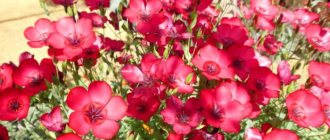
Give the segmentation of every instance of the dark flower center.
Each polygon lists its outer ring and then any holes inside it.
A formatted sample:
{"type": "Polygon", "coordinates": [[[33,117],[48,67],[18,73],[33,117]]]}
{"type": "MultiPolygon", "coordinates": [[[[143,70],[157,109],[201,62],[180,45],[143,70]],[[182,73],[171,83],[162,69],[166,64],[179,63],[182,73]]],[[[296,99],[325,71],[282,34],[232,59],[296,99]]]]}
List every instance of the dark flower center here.
{"type": "Polygon", "coordinates": [[[261,80],[257,80],[255,84],[255,85],[258,90],[262,90],[265,89],[266,84],[265,83],[265,82],[261,80]]]}
{"type": "Polygon", "coordinates": [[[14,99],[13,99],[10,101],[9,102],[8,107],[10,111],[15,112],[20,112],[18,111],[22,110],[23,106],[22,101],[20,99],[16,98],[14,99]]]}
{"type": "Polygon", "coordinates": [[[167,79],[168,82],[171,83],[175,83],[176,79],[176,76],[172,74],[173,75],[169,75],[167,79]]]}
{"type": "Polygon", "coordinates": [[[222,39],[222,44],[223,42],[224,47],[228,47],[232,46],[235,42],[232,38],[227,37],[222,39]]]}
{"type": "Polygon", "coordinates": [[[147,106],[146,105],[141,103],[141,104],[136,107],[137,112],[141,113],[145,113],[147,110],[147,106]]]}
{"type": "Polygon", "coordinates": [[[76,35],[75,34],[73,38],[68,37],[70,38],[67,38],[66,45],[71,46],[69,47],[75,48],[79,47],[84,43],[84,39],[80,37],[79,37],[76,35]]]}
{"type": "Polygon", "coordinates": [[[88,118],[91,123],[96,123],[104,119],[104,115],[102,113],[103,108],[99,106],[93,105],[94,104],[90,105],[89,105],[88,109],[85,112],[86,117],[88,118]]]}
{"type": "Polygon", "coordinates": [[[233,61],[233,65],[235,68],[239,68],[237,69],[243,68],[244,63],[243,65],[244,62],[240,60],[237,59],[233,61]]]}
{"type": "Polygon", "coordinates": [[[216,105],[214,105],[212,109],[211,109],[209,113],[210,113],[211,117],[216,120],[222,119],[223,117],[223,111],[220,109],[222,108],[220,108],[216,105]]]}
{"type": "Polygon", "coordinates": [[[189,122],[189,117],[184,111],[180,111],[176,116],[178,121],[181,123],[184,123],[185,124],[189,122]]]}
{"type": "Polygon", "coordinates": [[[221,71],[220,66],[216,63],[212,61],[208,61],[204,63],[203,67],[206,72],[211,75],[216,75],[220,73],[221,71]]]}
{"type": "Polygon", "coordinates": [[[39,41],[46,41],[49,35],[48,33],[43,33],[39,35],[39,41]]]}
{"type": "Polygon", "coordinates": [[[38,75],[35,76],[30,79],[30,84],[28,85],[32,86],[36,86],[40,85],[43,81],[44,80],[42,76],[38,74],[38,75]]]}
{"type": "Polygon", "coordinates": [[[292,112],[294,117],[299,119],[303,119],[305,116],[304,110],[301,106],[295,105],[294,104],[293,111],[292,112]]]}
{"type": "Polygon", "coordinates": [[[140,19],[145,22],[146,22],[150,21],[150,17],[149,14],[145,13],[144,13],[140,15],[140,19]]]}

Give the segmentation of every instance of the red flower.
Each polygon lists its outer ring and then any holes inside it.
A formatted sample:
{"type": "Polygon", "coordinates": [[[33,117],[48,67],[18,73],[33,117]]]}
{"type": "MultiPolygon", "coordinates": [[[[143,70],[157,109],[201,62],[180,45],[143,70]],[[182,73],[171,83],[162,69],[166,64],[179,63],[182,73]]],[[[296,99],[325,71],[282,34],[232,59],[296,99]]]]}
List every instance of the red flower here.
{"type": "Polygon", "coordinates": [[[7,128],[1,125],[0,126],[0,139],[3,140],[9,140],[9,137],[7,128]]]}
{"type": "Polygon", "coordinates": [[[217,28],[217,31],[213,36],[216,40],[223,44],[223,46],[228,47],[235,45],[241,46],[242,45],[248,40],[247,32],[244,27],[233,24],[223,23],[224,24],[220,24],[217,28]]]}
{"type": "Polygon", "coordinates": [[[236,74],[240,77],[240,79],[244,81],[248,76],[251,71],[252,68],[259,66],[258,60],[253,57],[255,57],[255,53],[253,48],[252,47],[244,46],[231,46],[233,47],[229,47],[227,51],[229,55],[232,59],[232,63],[231,65],[234,69],[236,74]]]}
{"type": "Polygon", "coordinates": [[[85,0],[85,4],[92,10],[98,9],[101,8],[106,8],[110,6],[110,0],[85,0]]]}
{"type": "Polygon", "coordinates": [[[307,25],[306,32],[306,36],[308,40],[309,43],[316,49],[321,52],[325,52],[330,50],[330,28],[326,27],[321,28],[320,25],[316,24],[312,24],[308,26],[307,25]]]}
{"type": "Polygon", "coordinates": [[[165,65],[161,68],[164,70],[160,70],[164,72],[162,76],[162,81],[168,85],[172,88],[176,89],[181,93],[191,93],[195,90],[194,89],[191,85],[192,84],[196,81],[196,77],[192,68],[186,65],[185,64],[180,57],[172,56],[165,60],[165,65]],[[190,78],[190,81],[187,81],[187,78],[190,78]]]}
{"type": "Polygon", "coordinates": [[[56,140],[81,140],[83,139],[79,136],[75,134],[71,133],[67,133],[65,134],[64,134],[58,137],[56,140]]]}
{"type": "Polygon", "coordinates": [[[41,18],[42,19],[38,19],[35,23],[35,27],[27,27],[29,28],[25,29],[24,34],[25,38],[29,40],[28,43],[29,46],[33,48],[39,48],[48,45],[47,40],[50,34],[54,32],[55,32],[55,27],[54,22],[51,21],[47,19],[41,18]]]}
{"type": "Polygon", "coordinates": [[[330,75],[326,73],[330,73],[330,65],[329,63],[325,63],[313,61],[311,61],[308,68],[309,76],[311,80],[314,85],[327,90],[330,90],[330,75]]]}
{"type": "Polygon", "coordinates": [[[123,51],[124,47],[125,47],[125,43],[123,41],[117,40],[113,40],[109,38],[105,38],[104,40],[104,44],[102,45],[102,49],[105,49],[107,51],[123,51]]]}
{"type": "Polygon", "coordinates": [[[195,130],[193,133],[193,137],[192,137],[188,140],[225,140],[224,136],[223,135],[219,133],[211,134],[206,132],[202,130],[195,130]]]}
{"type": "Polygon", "coordinates": [[[285,129],[281,129],[273,128],[271,132],[267,133],[264,137],[264,140],[284,140],[282,139],[289,140],[299,140],[299,138],[296,133],[293,132],[289,130],[285,129]]]}
{"type": "Polygon", "coordinates": [[[52,0],[53,3],[56,4],[62,5],[67,7],[73,5],[73,3],[76,3],[76,0],[52,0]]]}
{"type": "Polygon", "coordinates": [[[13,86],[13,83],[12,74],[14,70],[14,67],[12,65],[8,64],[2,64],[0,67],[0,91],[2,91],[9,88],[13,86]]]}
{"type": "Polygon", "coordinates": [[[288,85],[293,81],[295,81],[299,79],[300,77],[300,75],[292,75],[291,72],[289,63],[286,61],[281,61],[277,68],[278,77],[279,77],[281,81],[284,85],[288,85]]]}
{"type": "Polygon", "coordinates": [[[317,97],[312,94],[307,90],[303,89],[301,89],[289,94],[286,99],[286,105],[288,109],[288,111],[289,119],[296,123],[297,124],[302,127],[306,127],[306,128],[311,126],[314,127],[318,127],[322,125],[325,121],[325,117],[322,110],[322,106],[320,101],[317,97]]]}
{"type": "Polygon", "coordinates": [[[214,79],[218,80],[221,78],[233,79],[234,77],[234,70],[231,66],[231,60],[227,53],[211,45],[207,45],[200,49],[199,55],[198,53],[192,60],[192,63],[200,70],[201,70],[203,75],[209,80],[214,79]]]}
{"type": "Polygon", "coordinates": [[[184,140],[184,135],[180,134],[176,134],[175,132],[170,132],[167,138],[167,140],[184,140]]]}
{"type": "Polygon", "coordinates": [[[62,119],[61,110],[60,106],[56,106],[58,107],[53,108],[51,112],[50,113],[46,113],[41,116],[40,119],[41,124],[45,126],[49,131],[60,132],[64,129],[65,125],[65,124],[62,123],[62,119]]]}
{"type": "Polygon", "coordinates": [[[69,121],[69,126],[77,133],[81,135],[87,135],[91,130],[93,134],[96,138],[105,139],[109,139],[115,136],[121,126],[116,122],[121,119],[125,116],[127,108],[126,102],[119,96],[112,96],[112,90],[110,86],[106,82],[102,81],[94,81],[89,85],[88,90],[82,87],[76,87],[70,90],[66,102],[68,105],[74,112],[70,114],[69,121]]]}
{"type": "Polygon", "coordinates": [[[200,111],[201,109],[199,100],[195,98],[189,98],[186,102],[184,106],[182,102],[178,97],[172,96],[166,100],[166,108],[160,112],[163,117],[165,122],[173,126],[173,129],[175,133],[180,134],[186,134],[190,133],[192,128],[196,127],[201,121],[202,119],[202,115],[200,111]]]}
{"type": "Polygon", "coordinates": [[[30,105],[30,100],[28,96],[24,94],[22,94],[22,92],[17,89],[10,88],[2,92],[4,93],[0,94],[0,105],[1,103],[0,110],[0,120],[11,121],[17,120],[21,120],[27,117],[30,105]]]}
{"type": "Polygon", "coordinates": [[[159,59],[154,56],[154,55],[150,53],[144,55],[141,61],[141,70],[139,67],[132,65],[128,64],[124,66],[121,70],[121,74],[125,80],[126,80],[131,83],[139,83],[147,85],[151,85],[153,84],[155,79],[158,79],[157,73],[159,72],[158,70],[159,68],[158,67],[159,59]]]}
{"type": "Polygon", "coordinates": [[[157,88],[149,87],[140,87],[133,89],[133,91],[127,95],[128,109],[127,111],[128,115],[129,116],[143,121],[148,122],[153,115],[155,114],[158,109],[160,105],[160,101],[158,96],[157,96],[154,94],[158,92],[158,89],[157,88]]]}
{"type": "Polygon", "coordinates": [[[104,27],[104,23],[107,22],[107,18],[100,15],[96,13],[88,13],[84,11],[79,13],[80,18],[87,18],[91,20],[93,24],[94,27],[104,27]]]}
{"type": "Polygon", "coordinates": [[[30,96],[32,96],[38,93],[47,89],[46,82],[45,80],[49,81],[47,82],[52,82],[52,77],[57,74],[56,73],[56,69],[51,59],[43,59],[40,64],[39,66],[38,62],[34,59],[24,59],[20,64],[18,68],[14,71],[13,75],[13,79],[14,83],[20,86],[24,87],[24,94],[26,94],[30,96]]]}
{"type": "Polygon", "coordinates": [[[26,52],[21,53],[19,57],[19,61],[21,64],[23,60],[28,59],[34,59],[34,55],[29,52],[25,51],[26,52]]]}
{"type": "Polygon", "coordinates": [[[252,110],[252,106],[249,102],[250,98],[246,90],[242,86],[238,85],[234,82],[229,83],[224,83],[220,85],[214,89],[206,89],[201,91],[200,96],[201,103],[203,107],[203,113],[205,117],[207,122],[210,126],[220,128],[227,132],[237,133],[240,129],[240,121],[245,118],[249,116],[252,110]]]}
{"type": "Polygon", "coordinates": [[[158,0],[146,0],[148,1],[142,0],[131,0],[129,4],[129,8],[126,9],[123,14],[125,18],[126,16],[131,23],[139,24],[141,22],[148,22],[151,16],[152,16],[159,13],[161,11],[162,7],[162,3],[158,0]]]}
{"type": "Polygon", "coordinates": [[[277,41],[275,37],[273,36],[275,35],[269,34],[265,37],[264,43],[259,46],[259,48],[260,50],[268,53],[269,54],[273,55],[276,54],[283,45],[282,42],[277,41]]]}
{"type": "Polygon", "coordinates": [[[251,73],[249,78],[246,83],[248,89],[252,91],[256,94],[258,94],[264,97],[269,98],[277,98],[279,95],[281,85],[280,80],[277,75],[272,72],[269,68],[263,67],[256,67],[251,70],[251,73]]]}
{"type": "Polygon", "coordinates": [[[52,33],[49,37],[48,39],[48,43],[54,48],[63,50],[63,54],[67,56],[70,60],[71,59],[77,56],[82,53],[83,49],[90,47],[94,42],[96,39],[95,33],[93,31],[92,21],[89,19],[83,18],[85,19],[80,19],[75,23],[74,19],[69,17],[65,17],[56,22],[56,28],[57,32],[52,33]]]}
{"type": "Polygon", "coordinates": [[[272,128],[270,132],[268,133],[269,130],[260,132],[257,128],[249,128],[245,133],[244,138],[245,136],[245,140],[284,140],[282,139],[291,140],[299,140],[299,138],[296,133],[293,132],[289,130],[285,129],[272,128]]]}

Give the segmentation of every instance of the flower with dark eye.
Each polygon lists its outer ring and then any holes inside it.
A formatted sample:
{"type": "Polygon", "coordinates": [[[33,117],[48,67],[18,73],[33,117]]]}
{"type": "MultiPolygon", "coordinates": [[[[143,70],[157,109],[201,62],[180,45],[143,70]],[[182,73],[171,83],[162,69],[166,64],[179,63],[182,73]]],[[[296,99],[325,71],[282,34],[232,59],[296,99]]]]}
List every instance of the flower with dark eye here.
{"type": "Polygon", "coordinates": [[[3,90],[3,94],[0,94],[0,105],[1,103],[0,112],[0,120],[11,121],[17,120],[21,120],[27,117],[30,105],[30,100],[28,96],[24,94],[18,89],[11,88],[4,91],[3,90]]]}

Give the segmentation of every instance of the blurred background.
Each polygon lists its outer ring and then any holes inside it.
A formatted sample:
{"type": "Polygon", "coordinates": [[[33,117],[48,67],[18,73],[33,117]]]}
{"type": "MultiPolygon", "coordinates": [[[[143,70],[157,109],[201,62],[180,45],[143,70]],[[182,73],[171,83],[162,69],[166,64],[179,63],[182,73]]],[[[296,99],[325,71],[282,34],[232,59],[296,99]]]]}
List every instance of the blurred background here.
{"type": "Polygon", "coordinates": [[[40,5],[39,0],[2,0],[0,7],[0,64],[2,63],[11,61],[17,64],[18,60],[18,57],[21,52],[28,51],[35,55],[35,56],[39,61],[43,57],[48,57],[46,48],[32,49],[27,45],[27,41],[24,36],[24,30],[29,26],[33,26],[35,21],[40,18],[45,17],[49,18],[53,20],[57,19],[57,18],[65,15],[63,7],[58,7],[52,6],[47,8],[50,14],[51,15],[47,16],[45,11],[40,5]]]}

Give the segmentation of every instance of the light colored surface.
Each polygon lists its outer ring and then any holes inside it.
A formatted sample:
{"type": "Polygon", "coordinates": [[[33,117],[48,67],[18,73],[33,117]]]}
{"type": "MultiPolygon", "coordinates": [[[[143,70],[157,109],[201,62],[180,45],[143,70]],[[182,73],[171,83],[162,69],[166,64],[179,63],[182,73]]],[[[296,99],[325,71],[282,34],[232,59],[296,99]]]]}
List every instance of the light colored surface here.
{"type": "Polygon", "coordinates": [[[51,15],[48,17],[40,6],[39,4],[39,0],[2,0],[0,7],[0,64],[6,62],[12,61],[17,64],[18,60],[18,57],[21,52],[28,51],[34,54],[36,58],[40,60],[42,58],[47,56],[47,52],[46,48],[36,49],[31,48],[26,44],[27,40],[24,37],[23,31],[29,26],[33,26],[35,21],[40,18],[45,17],[49,18],[54,20],[61,16],[65,15],[61,7],[49,7],[50,12],[51,10],[51,15]]]}

